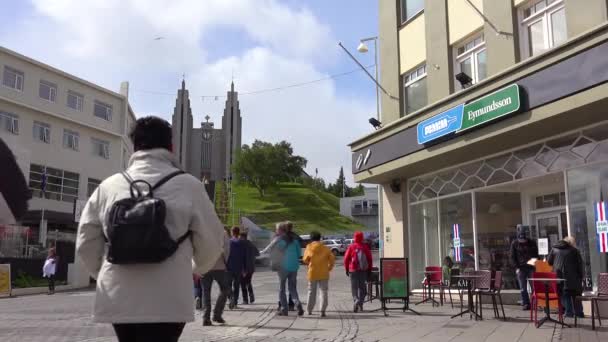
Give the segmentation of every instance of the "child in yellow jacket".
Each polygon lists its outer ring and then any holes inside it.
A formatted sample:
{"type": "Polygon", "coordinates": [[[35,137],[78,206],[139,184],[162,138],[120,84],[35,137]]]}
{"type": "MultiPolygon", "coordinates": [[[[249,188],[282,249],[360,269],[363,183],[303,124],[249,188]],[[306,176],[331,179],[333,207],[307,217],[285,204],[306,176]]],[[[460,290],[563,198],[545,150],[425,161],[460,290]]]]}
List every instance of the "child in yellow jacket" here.
{"type": "Polygon", "coordinates": [[[308,265],[308,272],[307,277],[309,281],[308,286],[308,293],[307,310],[309,315],[311,315],[316,302],[317,288],[319,288],[321,293],[321,317],[325,317],[328,304],[328,287],[329,275],[334,266],[335,261],[335,257],[331,250],[321,242],[321,234],[315,231],[310,234],[312,242],[306,247],[303,258],[304,264],[308,265]]]}

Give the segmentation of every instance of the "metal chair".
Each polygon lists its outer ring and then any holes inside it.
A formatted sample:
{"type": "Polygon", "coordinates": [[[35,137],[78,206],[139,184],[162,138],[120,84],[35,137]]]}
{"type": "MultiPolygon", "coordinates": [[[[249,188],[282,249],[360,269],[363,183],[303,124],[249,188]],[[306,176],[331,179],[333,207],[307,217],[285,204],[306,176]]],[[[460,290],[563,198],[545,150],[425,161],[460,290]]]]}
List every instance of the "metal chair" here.
{"type": "MultiPolygon", "coordinates": [[[[599,308],[599,301],[608,301],[608,273],[599,273],[597,282],[598,290],[596,296],[584,297],[580,296],[573,300],[590,300],[591,304],[591,310],[592,330],[595,330],[595,322],[596,314],[600,326],[602,325],[601,320],[601,316],[599,308]]],[[[578,318],[575,314],[575,328],[577,325],[578,318]]]]}
{"type": "Polygon", "coordinates": [[[442,280],[442,268],[438,266],[427,266],[424,271],[429,271],[434,273],[429,273],[427,277],[426,276],[422,282],[423,288],[423,298],[427,298],[426,295],[427,295],[434,299],[434,289],[437,288],[439,292],[441,305],[443,305],[443,298],[441,294],[442,280]],[[426,291],[427,286],[430,292],[431,293],[427,294],[426,291]]]}
{"type": "MultiPolygon", "coordinates": [[[[453,305],[452,290],[455,289],[459,291],[458,282],[459,279],[454,277],[460,275],[460,270],[457,268],[452,268],[450,271],[450,277],[447,281],[447,283],[444,279],[444,282],[441,287],[441,291],[440,295],[445,298],[445,290],[447,290],[449,296],[452,309],[455,307],[453,305]]],[[[461,303],[461,308],[462,306],[462,297],[460,297],[461,303]]]]}
{"type": "Polygon", "coordinates": [[[498,308],[498,304],[496,300],[498,298],[502,312],[503,318],[506,321],[506,317],[502,300],[501,295],[501,291],[503,284],[502,275],[502,271],[496,271],[493,279],[491,288],[488,290],[481,290],[478,292],[480,304],[481,304],[481,296],[490,296],[492,299],[492,301],[495,317],[496,318],[500,319],[500,312],[498,308]]]}
{"type": "Polygon", "coordinates": [[[474,285],[474,291],[476,296],[475,305],[475,311],[477,312],[479,307],[479,315],[482,320],[483,318],[482,310],[481,293],[484,292],[489,292],[492,288],[492,282],[491,271],[487,270],[482,270],[478,271],[474,271],[473,274],[480,277],[475,279],[473,283],[474,285]]]}

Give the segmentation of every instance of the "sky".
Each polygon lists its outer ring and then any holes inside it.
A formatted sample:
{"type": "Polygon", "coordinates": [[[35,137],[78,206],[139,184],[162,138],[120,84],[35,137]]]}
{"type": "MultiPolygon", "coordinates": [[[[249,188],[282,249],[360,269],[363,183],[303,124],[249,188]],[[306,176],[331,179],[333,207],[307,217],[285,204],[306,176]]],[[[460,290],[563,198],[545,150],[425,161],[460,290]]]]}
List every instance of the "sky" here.
{"type": "Polygon", "coordinates": [[[243,127],[243,143],[250,144],[256,139],[273,142],[284,140],[291,142],[295,153],[308,159],[307,172],[313,176],[315,172],[327,182],[335,182],[342,165],[348,182],[352,184],[351,155],[347,144],[372,131],[367,119],[376,115],[375,84],[361,71],[309,85],[248,95],[243,93],[286,86],[326,78],[331,75],[357,70],[357,65],[336,45],[340,40],[366,67],[374,64],[373,47],[367,55],[356,52],[360,38],[377,35],[377,1],[367,0],[53,0],[0,0],[0,45],[117,92],[122,81],[130,81],[129,101],[137,116],[158,115],[170,121],[177,91],[184,75],[190,94],[195,126],[199,126],[207,114],[220,127],[226,93],[233,78],[239,96],[243,127]]]}

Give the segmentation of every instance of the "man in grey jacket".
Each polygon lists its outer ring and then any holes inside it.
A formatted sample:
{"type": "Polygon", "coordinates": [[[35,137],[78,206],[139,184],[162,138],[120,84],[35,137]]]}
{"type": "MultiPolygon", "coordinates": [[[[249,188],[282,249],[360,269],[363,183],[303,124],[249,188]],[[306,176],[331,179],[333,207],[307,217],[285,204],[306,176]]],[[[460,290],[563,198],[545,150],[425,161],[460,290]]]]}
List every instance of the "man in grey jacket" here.
{"type": "Polygon", "coordinates": [[[220,293],[218,296],[213,312],[213,321],[220,324],[225,324],[226,322],[222,317],[225,307],[227,299],[231,291],[226,266],[230,252],[230,241],[226,231],[224,242],[224,250],[221,256],[217,259],[216,263],[211,270],[203,275],[201,279],[203,314],[203,326],[211,326],[211,292],[213,281],[216,281],[220,289],[220,293]]]}
{"type": "MultiPolygon", "coordinates": [[[[76,246],[77,255],[91,275],[97,282],[93,322],[112,324],[120,342],[159,341],[171,342],[178,341],[186,322],[194,322],[194,304],[192,300],[192,273],[202,274],[211,269],[222,253],[223,247],[223,228],[201,182],[193,176],[184,174],[175,177],[153,191],[153,197],[164,200],[166,208],[165,226],[174,241],[189,231],[190,235],[171,256],[159,263],[141,264],[117,264],[109,262],[105,256],[105,241],[108,236],[108,214],[116,201],[130,197],[130,185],[122,174],[116,174],[104,180],[90,197],[80,217],[76,246]]],[[[172,152],[172,132],[169,123],[157,117],[145,117],[137,120],[130,134],[135,152],[131,157],[126,173],[133,179],[153,184],[181,168],[172,152]]],[[[140,191],[148,191],[142,186],[140,191]]]]}

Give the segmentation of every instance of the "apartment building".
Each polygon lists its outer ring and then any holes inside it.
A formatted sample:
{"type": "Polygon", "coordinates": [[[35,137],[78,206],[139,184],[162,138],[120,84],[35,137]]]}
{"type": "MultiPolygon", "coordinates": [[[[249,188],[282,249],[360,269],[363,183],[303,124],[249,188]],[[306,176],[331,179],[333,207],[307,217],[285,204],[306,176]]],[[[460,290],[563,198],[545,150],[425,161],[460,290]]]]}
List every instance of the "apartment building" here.
{"type": "Polygon", "coordinates": [[[448,255],[464,268],[503,270],[506,288],[516,289],[515,271],[508,261],[509,247],[519,225],[526,227],[531,237],[548,246],[568,235],[575,236],[585,264],[585,284],[588,289],[596,288],[597,273],[608,271],[608,223],[604,216],[608,191],[608,43],[607,1],[599,0],[380,0],[379,7],[380,84],[394,97],[383,94],[381,98],[381,128],[351,143],[353,172],[356,181],[381,185],[384,257],[409,257],[411,284],[420,284],[422,274],[418,272],[428,265],[440,265],[443,258],[448,255]]]}
{"type": "Polygon", "coordinates": [[[15,155],[32,191],[29,212],[20,225],[30,227],[29,245],[39,244],[40,248],[57,243],[64,253],[62,257],[73,260],[75,234],[77,226],[74,217],[75,204],[77,200],[85,201],[104,178],[125,169],[133,148],[127,137],[127,130],[136,120],[128,101],[128,83],[122,83],[120,93],[106,89],[0,46],[0,138],[6,142],[15,155]],[[44,177],[46,184],[44,194],[41,189],[44,177]]]}
{"type": "Polygon", "coordinates": [[[340,198],[340,215],[351,218],[354,221],[363,225],[369,229],[374,231],[378,231],[378,191],[376,187],[365,187],[363,195],[358,196],[344,197],[340,198]]]}

